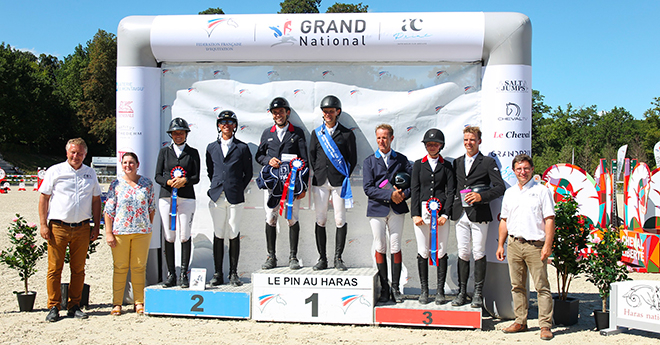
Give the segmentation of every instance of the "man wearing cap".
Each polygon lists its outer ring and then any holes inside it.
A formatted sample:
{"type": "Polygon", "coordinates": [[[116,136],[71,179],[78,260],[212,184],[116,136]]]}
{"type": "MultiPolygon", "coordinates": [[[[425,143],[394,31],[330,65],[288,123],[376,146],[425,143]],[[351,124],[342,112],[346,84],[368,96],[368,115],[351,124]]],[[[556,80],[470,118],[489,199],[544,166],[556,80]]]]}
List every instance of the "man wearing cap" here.
{"type": "Polygon", "coordinates": [[[507,243],[508,264],[512,289],[512,297],[514,306],[515,322],[503,330],[504,333],[514,333],[527,331],[528,298],[527,283],[528,271],[531,276],[537,292],[538,302],[538,315],[541,340],[549,340],[554,337],[551,330],[553,311],[553,300],[547,273],[547,259],[551,255],[555,231],[555,219],[554,205],[551,191],[543,185],[532,180],[534,169],[532,157],[522,153],[512,160],[512,167],[518,181],[517,184],[507,189],[502,201],[501,216],[499,227],[498,248],[496,254],[498,260],[503,261],[506,257],[504,253],[504,243],[507,243]]]}
{"type": "Polygon", "coordinates": [[[48,260],[47,283],[48,301],[47,306],[49,310],[46,320],[50,322],[58,321],[61,302],[61,275],[67,246],[69,247],[71,276],[68,293],[67,316],[83,319],[88,317],[79,307],[84,282],[86,257],[90,241],[95,241],[99,233],[101,210],[101,190],[95,171],[82,163],[87,153],[87,146],[82,138],[68,140],[66,147],[67,160],[51,167],[47,170],[39,189],[40,194],[38,209],[40,220],[40,234],[48,243],[48,260]],[[90,219],[93,219],[94,226],[90,230],[90,219]]]}
{"type": "Polygon", "coordinates": [[[489,202],[502,196],[505,190],[505,186],[495,159],[483,155],[478,149],[481,142],[481,132],[478,126],[468,126],[463,129],[463,142],[467,153],[455,159],[453,164],[456,176],[457,192],[454,197],[452,212],[452,220],[456,221],[456,232],[458,252],[458,264],[459,294],[452,302],[452,306],[460,306],[468,303],[467,289],[470,267],[470,245],[472,245],[472,252],[475,262],[474,277],[475,284],[471,307],[480,309],[483,305],[482,291],[485,279],[487,263],[485,253],[489,222],[493,219],[490,208],[489,202]],[[465,197],[466,206],[461,202],[461,189],[465,197]]]}
{"type": "Polygon", "coordinates": [[[164,287],[173,287],[177,284],[175,261],[175,243],[177,232],[181,243],[181,269],[179,282],[182,288],[189,287],[188,269],[191,255],[191,229],[196,206],[195,194],[193,186],[200,181],[200,157],[198,151],[186,143],[190,130],[189,125],[185,119],[177,117],[171,120],[167,133],[172,139],[172,144],[162,148],[159,152],[154,180],[161,186],[158,205],[164,232],[164,244],[166,263],[168,271],[168,277],[164,283],[164,287]],[[175,213],[176,220],[173,229],[171,220],[172,204],[172,197],[174,188],[177,192],[175,213]]]}
{"type": "Polygon", "coordinates": [[[363,189],[368,198],[367,213],[374,238],[375,257],[381,284],[380,302],[387,302],[391,294],[393,302],[400,303],[404,301],[399,286],[402,266],[401,237],[403,229],[404,215],[409,212],[408,206],[405,200],[410,197],[410,175],[412,171],[412,167],[406,156],[391,149],[391,144],[394,138],[393,129],[389,124],[382,124],[377,126],[375,131],[378,150],[363,161],[363,189]],[[386,256],[388,235],[386,230],[389,230],[389,236],[392,272],[392,289],[390,294],[386,256]],[[396,181],[398,176],[402,181],[396,181]]]}
{"type": "Polygon", "coordinates": [[[224,238],[229,238],[229,283],[232,287],[242,285],[237,273],[237,268],[240,250],[240,222],[245,200],[244,193],[252,177],[252,157],[247,144],[234,137],[238,124],[237,115],[232,110],[223,110],[217,118],[218,139],[207,146],[206,153],[206,161],[207,171],[211,184],[207,194],[210,198],[209,208],[214,228],[213,252],[215,272],[210,284],[216,286],[224,283],[223,273],[224,245],[224,238]]]}
{"type": "MultiPolygon", "coordinates": [[[[276,97],[271,101],[269,109],[274,121],[274,126],[264,129],[255,157],[256,161],[262,165],[277,168],[292,161],[297,158],[302,160],[304,164],[308,164],[307,147],[304,132],[301,128],[290,123],[289,118],[291,111],[288,101],[281,97],[276,97]]],[[[277,267],[276,250],[276,245],[278,210],[285,206],[279,204],[278,200],[272,200],[278,203],[273,207],[268,202],[272,197],[269,190],[264,190],[264,208],[266,212],[266,220],[265,231],[268,255],[266,262],[262,265],[262,269],[271,269],[277,267]]],[[[292,216],[287,220],[289,227],[289,241],[290,247],[289,268],[295,270],[301,268],[297,255],[299,235],[300,231],[299,216],[300,200],[305,197],[306,192],[304,188],[302,193],[295,197],[292,208],[292,216]]],[[[303,176],[303,185],[306,189],[308,176],[303,176]]]]}
{"type": "Polygon", "coordinates": [[[338,270],[343,271],[347,269],[341,257],[344,249],[347,234],[346,207],[352,207],[352,194],[350,184],[350,176],[354,169],[357,162],[356,138],[354,132],[337,122],[342,110],[340,101],[336,96],[330,95],[322,99],[320,107],[322,109],[324,123],[313,131],[310,140],[309,161],[314,173],[312,181],[312,192],[314,199],[316,214],[315,234],[317,247],[320,257],[313,270],[322,270],[328,268],[328,262],[326,254],[326,227],[328,203],[331,197],[333,201],[334,213],[336,228],[334,267],[338,270]]]}

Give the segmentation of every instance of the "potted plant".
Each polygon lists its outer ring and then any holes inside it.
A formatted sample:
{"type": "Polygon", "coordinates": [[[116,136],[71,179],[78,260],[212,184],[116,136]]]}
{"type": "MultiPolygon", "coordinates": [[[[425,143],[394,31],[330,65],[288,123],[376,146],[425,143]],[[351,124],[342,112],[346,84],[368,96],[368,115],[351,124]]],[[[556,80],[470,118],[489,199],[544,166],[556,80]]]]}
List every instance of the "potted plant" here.
{"type": "Polygon", "coordinates": [[[28,280],[32,276],[37,272],[36,266],[37,262],[45,253],[47,249],[47,242],[37,243],[37,225],[33,223],[27,223],[24,218],[17,214],[8,228],[8,236],[13,247],[0,252],[0,261],[4,263],[10,268],[17,270],[21,279],[24,283],[24,292],[13,292],[17,295],[20,311],[32,311],[36,295],[36,291],[29,291],[28,280]]]}
{"type": "Polygon", "coordinates": [[[578,323],[579,305],[579,300],[567,296],[572,279],[582,270],[579,264],[580,256],[580,251],[586,248],[589,231],[585,230],[585,225],[586,217],[578,214],[578,204],[573,196],[568,193],[555,204],[555,231],[553,245],[553,255],[551,264],[556,268],[557,276],[557,286],[558,294],[554,299],[554,320],[556,324],[571,325],[578,323]]]}
{"type": "Polygon", "coordinates": [[[602,311],[594,311],[597,329],[609,328],[609,312],[607,312],[607,302],[610,292],[611,284],[617,282],[630,279],[627,277],[628,269],[626,265],[620,261],[623,254],[628,248],[620,239],[620,229],[613,227],[601,230],[599,235],[593,240],[592,251],[581,263],[584,271],[587,275],[587,280],[591,282],[598,288],[600,297],[602,302],[602,311]]]}

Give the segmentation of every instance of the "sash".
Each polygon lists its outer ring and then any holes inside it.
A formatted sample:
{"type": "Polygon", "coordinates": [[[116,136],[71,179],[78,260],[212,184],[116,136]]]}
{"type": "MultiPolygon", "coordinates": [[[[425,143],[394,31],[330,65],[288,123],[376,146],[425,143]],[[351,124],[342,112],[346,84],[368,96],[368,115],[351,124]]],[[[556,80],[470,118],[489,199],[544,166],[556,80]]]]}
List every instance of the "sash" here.
{"type": "Polygon", "coordinates": [[[346,162],[340,151],[326,129],[325,124],[321,124],[315,131],[320,144],[329,160],[340,173],[345,176],[343,183],[342,182],[341,198],[345,200],[345,208],[353,208],[353,200],[349,175],[350,168],[348,162],[346,162]]]}
{"type": "Polygon", "coordinates": [[[280,206],[279,213],[281,216],[286,202],[286,219],[291,219],[292,215],[292,211],[294,198],[295,189],[297,174],[298,170],[302,169],[305,164],[303,160],[299,158],[295,158],[289,162],[290,167],[288,176],[283,188],[282,197],[280,201],[280,206]]]}
{"type": "MultiPolygon", "coordinates": [[[[171,204],[171,208],[170,215],[171,220],[170,231],[176,231],[176,226],[177,206],[178,192],[178,188],[172,188],[171,204]]],[[[186,171],[180,166],[175,166],[171,171],[171,178],[181,177],[185,177],[186,171]]]]}
{"type": "Polygon", "coordinates": [[[430,214],[431,215],[430,226],[431,247],[430,264],[436,266],[438,265],[437,258],[438,245],[437,242],[437,224],[438,214],[442,207],[439,199],[431,197],[427,202],[426,207],[430,214]]]}

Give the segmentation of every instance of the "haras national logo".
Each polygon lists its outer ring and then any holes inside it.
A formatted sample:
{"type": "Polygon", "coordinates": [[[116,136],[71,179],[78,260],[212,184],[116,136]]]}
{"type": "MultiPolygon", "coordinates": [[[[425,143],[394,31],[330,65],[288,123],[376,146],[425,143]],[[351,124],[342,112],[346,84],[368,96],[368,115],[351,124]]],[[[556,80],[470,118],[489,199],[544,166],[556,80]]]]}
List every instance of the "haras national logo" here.
{"type": "Polygon", "coordinates": [[[299,25],[290,20],[286,20],[278,24],[268,26],[276,40],[270,47],[281,45],[293,45],[297,44],[301,47],[334,46],[366,46],[365,34],[367,23],[364,19],[335,20],[303,20],[299,25]]]}
{"type": "Polygon", "coordinates": [[[507,114],[503,117],[498,117],[498,121],[525,121],[529,118],[525,117],[521,117],[521,107],[517,104],[513,102],[508,102],[505,106],[505,114],[507,114]]]}

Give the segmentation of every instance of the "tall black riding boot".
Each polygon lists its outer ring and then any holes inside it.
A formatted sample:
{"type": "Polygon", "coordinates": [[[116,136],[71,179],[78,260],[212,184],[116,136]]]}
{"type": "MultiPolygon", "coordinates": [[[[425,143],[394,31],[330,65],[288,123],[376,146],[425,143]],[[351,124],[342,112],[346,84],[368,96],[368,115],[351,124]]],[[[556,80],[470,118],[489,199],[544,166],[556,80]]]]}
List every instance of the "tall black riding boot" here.
{"type": "Polygon", "coordinates": [[[446,253],[443,257],[438,260],[437,273],[437,286],[436,293],[435,304],[444,304],[446,301],[445,297],[444,290],[446,279],[446,275],[448,263],[448,257],[446,253]]]}
{"type": "Polygon", "coordinates": [[[458,258],[457,267],[458,271],[459,285],[459,293],[456,297],[452,302],[452,306],[460,306],[464,305],[468,303],[467,288],[467,283],[469,276],[469,268],[470,262],[462,260],[463,259],[458,258]]]}
{"type": "Polygon", "coordinates": [[[384,254],[379,254],[381,253],[376,252],[376,257],[378,273],[380,281],[381,288],[381,292],[378,301],[384,303],[389,301],[390,295],[390,290],[388,280],[388,271],[387,262],[384,254]],[[382,260],[382,263],[377,262],[382,260]]]}
{"type": "Polygon", "coordinates": [[[420,286],[421,290],[419,299],[419,303],[424,304],[429,303],[429,289],[428,278],[429,270],[428,259],[423,258],[418,253],[417,258],[418,268],[420,280],[420,286]]]}
{"type": "Polygon", "coordinates": [[[299,237],[300,227],[300,223],[296,222],[295,224],[289,227],[290,256],[289,257],[289,268],[293,270],[301,269],[297,256],[299,237]]]}
{"type": "Polygon", "coordinates": [[[169,242],[165,241],[164,246],[166,263],[168,272],[168,277],[164,283],[164,287],[171,287],[176,286],[177,278],[176,279],[175,259],[174,254],[175,256],[174,243],[169,242]]]}
{"type": "Polygon", "coordinates": [[[475,267],[474,271],[475,281],[474,295],[473,296],[471,306],[473,308],[483,308],[483,297],[482,293],[485,280],[487,261],[485,256],[479,260],[475,260],[475,267]]]}
{"type": "Polygon", "coordinates": [[[181,263],[180,286],[183,288],[189,288],[189,283],[188,270],[191,254],[191,240],[181,243],[181,263]]]}
{"type": "Polygon", "coordinates": [[[267,248],[268,256],[266,261],[261,268],[265,270],[271,269],[277,267],[276,252],[276,240],[277,232],[276,227],[266,224],[265,227],[265,232],[267,244],[267,248]]]}
{"type": "Polygon", "coordinates": [[[403,303],[403,296],[399,288],[399,283],[401,275],[402,266],[401,262],[397,263],[395,260],[395,254],[391,254],[392,270],[392,298],[395,303],[403,303]]]}
{"type": "Polygon", "coordinates": [[[214,235],[213,248],[213,252],[214,264],[215,272],[210,282],[211,285],[214,286],[222,285],[224,283],[223,272],[224,245],[224,239],[219,238],[214,235]]]}
{"type": "Polygon", "coordinates": [[[326,228],[319,225],[315,223],[315,234],[317,249],[319,253],[319,259],[317,263],[313,266],[313,270],[323,270],[327,268],[328,264],[326,252],[326,244],[327,240],[326,233],[326,228]]]}
{"type": "Polygon", "coordinates": [[[230,266],[229,273],[229,285],[236,287],[243,285],[238,276],[237,271],[237,267],[239,258],[240,250],[240,232],[235,239],[230,239],[229,244],[229,262],[230,266]]]}
{"type": "Polygon", "coordinates": [[[346,272],[347,268],[342,259],[342,255],[344,250],[347,234],[347,222],[344,225],[336,230],[335,253],[334,261],[334,265],[335,269],[346,272]]]}

